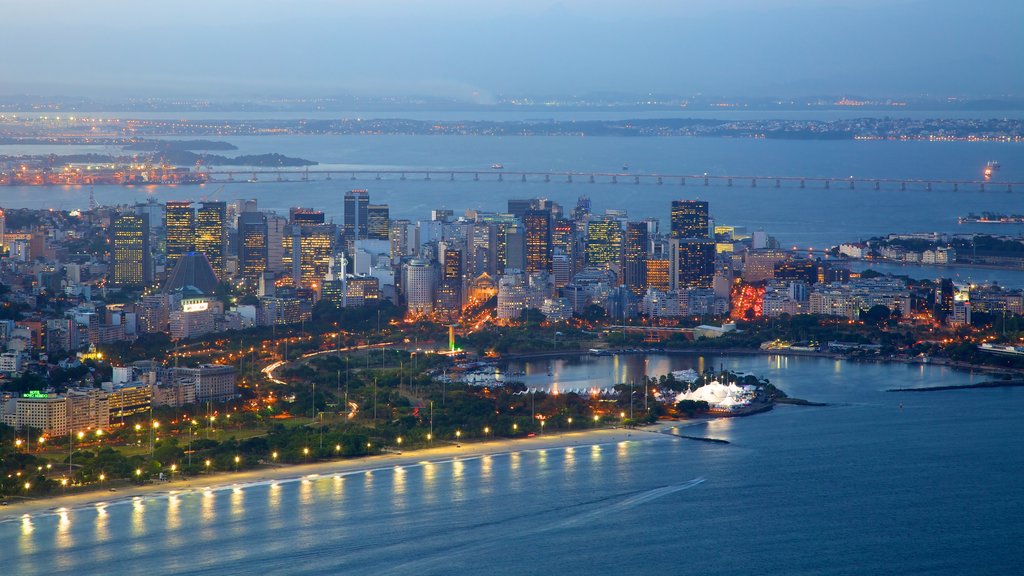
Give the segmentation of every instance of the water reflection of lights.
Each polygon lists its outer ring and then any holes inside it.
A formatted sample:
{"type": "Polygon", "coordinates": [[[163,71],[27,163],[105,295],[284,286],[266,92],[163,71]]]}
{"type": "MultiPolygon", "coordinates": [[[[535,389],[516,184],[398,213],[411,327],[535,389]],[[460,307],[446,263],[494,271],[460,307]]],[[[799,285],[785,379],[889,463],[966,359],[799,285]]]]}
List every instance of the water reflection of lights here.
{"type": "Polygon", "coordinates": [[[173,531],[180,527],[180,501],[178,495],[173,494],[168,497],[167,522],[167,527],[168,531],[173,531]]]}
{"type": "Polygon", "coordinates": [[[600,461],[602,454],[601,446],[596,444],[591,447],[591,459],[596,462],[600,461]]]}
{"type": "Polygon", "coordinates": [[[30,534],[33,530],[33,525],[31,520],[31,516],[28,514],[24,514],[22,517],[22,534],[30,534]]]}
{"type": "Polygon", "coordinates": [[[244,493],[241,487],[236,486],[232,491],[231,500],[230,498],[232,516],[238,516],[244,514],[244,493]]]}

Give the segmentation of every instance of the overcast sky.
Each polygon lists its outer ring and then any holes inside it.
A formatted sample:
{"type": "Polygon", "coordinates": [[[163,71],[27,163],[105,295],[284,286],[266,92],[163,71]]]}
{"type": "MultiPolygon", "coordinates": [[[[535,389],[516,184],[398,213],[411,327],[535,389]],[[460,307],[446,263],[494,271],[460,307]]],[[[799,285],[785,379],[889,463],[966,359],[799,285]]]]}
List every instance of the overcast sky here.
{"type": "Polygon", "coordinates": [[[600,92],[753,96],[864,95],[871,96],[1024,94],[1024,0],[617,0],[294,0],[290,1],[190,0],[7,0],[2,11],[0,94],[119,96],[197,96],[215,98],[335,95],[431,95],[488,101],[496,95],[579,95],[600,92]]]}

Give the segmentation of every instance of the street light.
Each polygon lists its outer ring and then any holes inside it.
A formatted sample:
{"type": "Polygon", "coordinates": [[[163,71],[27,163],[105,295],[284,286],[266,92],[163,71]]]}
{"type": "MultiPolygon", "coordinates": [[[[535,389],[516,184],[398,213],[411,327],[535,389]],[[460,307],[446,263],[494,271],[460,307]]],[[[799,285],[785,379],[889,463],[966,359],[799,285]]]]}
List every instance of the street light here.
{"type": "Polygon", "coordinates": [[[238,471],[240,462],[240,456],[235,455],[237,456],[234,457],[234,461],[236,465],[236,472],[238,471]]]}
{"type": "Polygon", "coordinates": [[[567,422],[570,429],[571,431],[571,426],[573,422],[573,418],[572,417],[568,417],[567,422]]]}

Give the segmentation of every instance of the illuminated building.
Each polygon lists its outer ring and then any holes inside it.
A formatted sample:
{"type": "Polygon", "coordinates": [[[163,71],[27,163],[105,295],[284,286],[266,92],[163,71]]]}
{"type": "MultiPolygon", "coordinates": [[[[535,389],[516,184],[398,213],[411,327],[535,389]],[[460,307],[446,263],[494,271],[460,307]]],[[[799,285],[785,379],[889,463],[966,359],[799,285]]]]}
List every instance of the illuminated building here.
{"type": "Polygon", "coordinates": [[[293,285],[297,288],[317,288],[330,269],[330,262],[335,249],[336,226],[329,224],[303,224],[294,222],[289,225],[286,239],[289,243],[284,257],[285,265],[290,269],[293,285]]]}
{"type": "Polygon", "coordinates": [[[238,224],[238,251],[239,271],[242,277],[253,286],[261,275],[267,270],[268,250],[268,232],[266,215],[259,212],[245,212],[239,215],[238,224]]]}
{"type": "Polygon", "coordinates": [[[501,278],[498,283],[497,304],[496,317],[502,320],[518,320],[522,314],[522,311],[528,307],[527,287],[522,276],[518,274],[509,274],[501,278]]]}
{"type": "Polygon", "coordinates": [[[179,258],[185,254],[194,250],[195,232],[195,214],[190,201],[168,201],[165,206],[164,223],[166,239],[166,269],[170,270],[174,268],[179,258]]]}
{"type": "Polygon", "coordinates": [[[123,286],[144,286],[152,282],[152,263],[149,248],[149,223],[147,215],[131,214],[121,214],[116,216],[111,226],[113,261],[113,272],[111,280],[114,285],[123,286]]]}
{"type": "Polygon", "coordinates": [[[404,287],[407,306],[411,314],[422,314],[429,313],[433,310],[434,300],[434,287],[435,273],[434,268],[428,261],[416,258],[410,261],[405,268],[405,278],[404,287]]]}
{"type": "Polygon", "coordinates": [[[672,283],[670,279],[670,260],[662,258],[651,258],[646,261],[646,287],[662,292],[669,292],[671,288],[672,283]]]}
{"type": "Polygon", "coordinates": [[[551,228],[551,213],[543,210],[527,210],[523,216],[523,225],[525,236],[525,269],[527,273],[546,272],[551,270],[552,241],[551,228]]]}
{"type": "Polygon", "coordinates": [[[339,307],[359,307],[378,302],[381,296],[379,279],[372,276],[352,276],[344,280],[330,280],[323,283],[321,298],[334,304],[339,307]]]}
{"type": "Polygon", "coordinates": [[[149,385],[138,382],[132,383],[114,384],[104,383],[104,390],[108,392],[108,401],[109,413],[111,417],[119,418],[149,410],[152,402],[152,389],[149,385]]]}
{"type": "Polygon", "coordinates": [[[389,206],[385,204],[368,204],[367,209],[367,238],[373,240],[389,240],[389,206]]]}
{"type": "Polygon", "coordinates": [[[507,212],[521,221],[528,211],[538,209],[539,205],[537,199],[509,199],[507,202],[507,212]]]}
{"type": "MultiPolygon", "coordinates": [[[[355,240],[367,239],[368,229],[368,215],[369,197],[367,189],[351,190],[344,195],[344,215],[343,236],[347,247],[351,246],[355,240]]],[[[346,250],[351,252],[351,248],[346,250]]]]}
{"type": "Polygon", "coordinates": [[[445,248],[442,253],[441,274],[436,296],[436,311],[451,318],[457,318],[461,312],[463,296],[463,272],[462,251],[454,248],[445,248]]]}
{"type": "Polygon", "coordinates": [[[708,238],[709,232],[709,217],[708,202],[693,200],[674,200],[671,207],[671,237],[675,239],[695,238],[702,239],[708,238]]]}
{"type": "Polygon", "coordinates": [[[812,260],[802,259],[795,259],[777,263],[774,268],[774,278],[779,280],[788,281],[796,281],[803,282],[807,284],[815,284],[818,279],[818,264],[812,260]]]}
{"type": "Polygon", "coordinates": [[[586,246],[586,262],[589,267],[608,269],[614,266],[618,266],[621,260],[623,238],[621,226],[618,220],[610,218],[603,219],[591,222],[587,225],[586,246]]]}
{"type": "Polygon", "coordinates": [[[307,224],[309,225],[324,224],[326,221],[324,212],[300,207],[293,207],[289,209],[289,222],[295,224],[307,224]]]}
{"type": "Polygon", "coordinates": [[[67,402],[68,424],[70,430],[77,431],[93,429],[104,429],[109,427],[109,397],[107,393],[91,388],[83,389],[69,389],[67,393],[67,402]]]}
{"type": "Polygon", "coordinates": [[[236,369],[232,366],[213,364],[204,364],[194,368],[174,368],[174,380],[191,384],[195,389],[195,397],[197,401],[215,400],[215,401],[232,399],[236,393],[236,369]]]}
{"type": "Polygon", "coordinates": [[[648,254],[648,226],[646,222],[628,222],[626,226],[623,266],[623,283],[634,295],[641,296],[646,290],[646,262],[648,254]]]}
{"type": "Polygon", "coordinates": [[[403,257],[412,255],[417,247],[416,236],[416,227],[408,220],[394,220],[389,223],[389,229],[390,255],[392,259],[399,259],[403,257]]]}
{"type": "Polygon", "coordinates": [[[21,397],[14,400],[15,408],[12,420],[5,418],[5,423],[15,428],[30,428],[38,430],[47,435],[68,435],[68,421],[69,411],[66,397],[49,394],[44,394],[37,391],[30,391],[21,397]]]}
{"type": "Polygon", "coordinates": [[[302,299],[293,297],[286,297],[266,296],[260,298],[260,307],[257,314],[258,324],[266,326],[293,324],[308,320],[311,316],[308,310],[304,308],[302,299]]]}
{"type": "Polygon", "coordinates": [[[174,311],[169,314],[170,335],[173,340],[180,340],[194,338],[213,332],[215,328],[214,315],[208,301],[183,302],[181,310],[174,311]]]}
{"type": "Polygon", "coordinates": [[[472,281],[468,287],[469,305],[482,304],[497,295],[497,285],[492,276],[486,273],[483,273],[472,281]]]}
{"type": "Polygon", "coordinates": [[[690,288],[712,288],[715,268],[716,247],[714,241],[693,239],[673,239],[669,241],[670,261],[670,282],[674,283],[671,287],[672,291],[676,291],[690,288]]]}
{"type": "Polygon", "coordinates": [[[225,256],[227,240],[226,213],[226,202],[204,202],[197,211],[196,220],[195,245],[195,251],[205,254],[217,277],[221,278],[224,272],[225,256]]]}
{"type": "Polygon", "coordinates": [[[570,265],[570,277],[583,268],[584,264],[583,257],[578,235],[576,222],[565,219],[558,219],[554,221],[552,228],[552,245],[553,253],[560,251],[567,257],[570,265]]]}

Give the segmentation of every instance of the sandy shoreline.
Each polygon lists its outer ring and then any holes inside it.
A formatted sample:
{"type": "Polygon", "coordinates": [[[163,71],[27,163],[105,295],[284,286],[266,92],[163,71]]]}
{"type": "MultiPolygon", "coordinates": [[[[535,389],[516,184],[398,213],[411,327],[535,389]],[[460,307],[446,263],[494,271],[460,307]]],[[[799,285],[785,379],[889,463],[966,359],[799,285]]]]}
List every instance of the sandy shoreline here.
{"type": "Polygon", "coordinates": [[[519,439],[501,439],[479,442],[441,445],[436,447],[360,458],[254,469],[234,473],[228,472],[197,476],[175,481],[139,486],[119,486],[116,492],[98,490],[11,503],[0,510],[0,523],[28,516],[51,514],[62,508],[70,510],[129,500],[139,497],[166,495],[173,493],[224,489],[240,485],[274,481],[292,481],[313,475],[347,474],[416,464],[424,462],[437,462],[522,451],[565,448],[578,445],[587,446],[625,441],[679,440],[679,438],[659,432],[668,428],[690,425],[695,421],[661,422],[652,426],[636,429],[615,428],[591,429],[519,439]]]}

